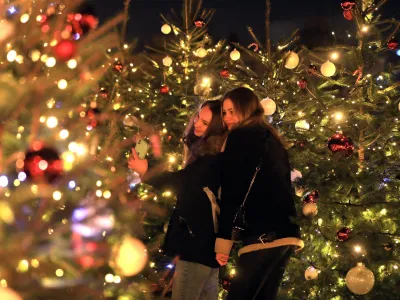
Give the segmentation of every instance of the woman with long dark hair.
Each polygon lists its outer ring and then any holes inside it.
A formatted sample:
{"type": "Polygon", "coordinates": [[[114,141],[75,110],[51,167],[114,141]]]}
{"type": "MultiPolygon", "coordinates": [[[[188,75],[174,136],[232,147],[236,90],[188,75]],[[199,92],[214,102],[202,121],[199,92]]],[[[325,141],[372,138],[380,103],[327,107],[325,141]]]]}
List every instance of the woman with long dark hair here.
{"type": "Polygon", "coordinates": [[[148,167],[147,160],[140,160],[133,149],[133,157],[129,161],[129,167],[140,175],[143,181],[162,191],[167,189],[175,192],[177,196],[177,202],[171,217],[163,246],[164,253],[171,257],[178,256],[179,260],[176,266],[172,291],[172,300],[218,300],[218,275],[219,265],[215,257],[214,247],[217,229],[217,212],[219,208],[216,202],[216,198],[219,182],[213,174],[212,169],[216,159],[215,155],[220,152],[224,137],[224,131],[221,115],[221,101],[206,101],[201,106],[198,112],[191,118],[184,135],[184,169],[177,172],[156,172],[155,176],[150,176],[155,170],[147,172],[148,167]]]}
{"type": "Polygon", "coordinates": [[[227,263],[235,235],[240,231],[244,248],[240,248],[237,264],[237,273],[231,284],[227,299],[266,299],[271,300],[275,299],[287,263],[295,248],[303,248],[303,243],[300,238],[299,228],[292,220],[296,215],[290,177],[291,168],[289,162],[288,155],[281,138],[273,127],[264,121],[263,114],[263,109],[257,96],[250,89],[242,87],[228,92],[224,97],[222,106],[224,123],[230,132],[220,160],[221,176],[221,214],[219,220],[219,230],[215,248],[217,261],[223,266],[227,263]]]}

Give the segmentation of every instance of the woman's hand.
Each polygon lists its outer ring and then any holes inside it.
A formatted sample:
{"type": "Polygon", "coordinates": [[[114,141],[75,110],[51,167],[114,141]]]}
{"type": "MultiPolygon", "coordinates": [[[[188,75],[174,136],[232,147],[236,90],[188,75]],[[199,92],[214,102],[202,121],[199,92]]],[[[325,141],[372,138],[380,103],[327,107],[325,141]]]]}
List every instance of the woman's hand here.
{"type": "Polygon", "coordinates": [[[225,266],[227,264],[229,257],[230,256],[221,253],[217,253],[216,255],[216,259],[221,266],[225,266]]]}
{"type": "Polygon", "coordinates": [[[148,163],[147,159],[140,159],[137,154],[136,150],[133,147],[132,150],[132,155],[128,161],[128,167],[137,173],[138,173],[141,178],[144,176],[148,169],[148,163]]]}

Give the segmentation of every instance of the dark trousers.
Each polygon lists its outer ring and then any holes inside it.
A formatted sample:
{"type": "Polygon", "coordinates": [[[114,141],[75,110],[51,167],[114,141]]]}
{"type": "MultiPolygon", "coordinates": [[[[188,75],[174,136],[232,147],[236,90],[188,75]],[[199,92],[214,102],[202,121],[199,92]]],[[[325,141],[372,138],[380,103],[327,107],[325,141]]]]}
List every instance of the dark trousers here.
{"type": "Polygon", "coordinates": [[[289,259],[293,252],[294,246],[283,246],[281,247],[271,248],[242,254],[238,259],[236,268],[237,272],[231,283],[228,293],[227,300],[272,300],[276,299],[280,283],[282,279],[285,268],[289,259]]]}

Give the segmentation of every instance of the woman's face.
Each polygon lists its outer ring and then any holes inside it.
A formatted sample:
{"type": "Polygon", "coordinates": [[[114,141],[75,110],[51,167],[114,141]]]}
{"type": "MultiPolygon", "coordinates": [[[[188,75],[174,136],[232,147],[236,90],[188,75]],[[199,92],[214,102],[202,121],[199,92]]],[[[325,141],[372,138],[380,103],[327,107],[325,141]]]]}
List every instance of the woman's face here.
{"type": "Polygon", "coordinates": [[[223,120],[226,125],[228,128],[228,130],[232,130],[234,128],[239,124],[241,120],[239,116],[235,110],[232,101],[228,98],[223,101],[223,120]]]}
{"type": "Polygon", "coordinates": [[[194,133],[197,137],[201,137],[205,134],[212,119],[212,112],[208,106],[206,106],[201,109],[196,117],[195,116],[194,123],[194,133]]]}

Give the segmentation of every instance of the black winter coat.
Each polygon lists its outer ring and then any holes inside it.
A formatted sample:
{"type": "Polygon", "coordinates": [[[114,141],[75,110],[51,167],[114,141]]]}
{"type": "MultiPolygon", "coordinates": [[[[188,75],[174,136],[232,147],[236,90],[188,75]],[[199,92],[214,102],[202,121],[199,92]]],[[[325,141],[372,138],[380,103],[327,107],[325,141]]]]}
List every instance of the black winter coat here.
{"type": "Polygon", "coordinates": [[[272,232],[277,234],[276,238],[293,237],[300,237],[299,227],[291,222],[291,217],[296,216],[290,177],[291,168],[289,162],[288,155],[282,144],[274,137],[268,129],[258,125],[254,125],[235,129],[229,134],[224,152],[220,154],[221,180],[221,214],[219,220],[219,230],[218,237],[227,240],[231,239],[233,219],[238,207],[242,204],[250,183],[260,159],[264,155],[264,161],[254,183],[246,202],[246,219],[248,227],[244,234],[244,238],[251,238],[272,232]],[[265,143],[267,139],[268,150],[266,152],[265,143]]]}
{"type": "Polygon", "coordinates": [[[214,246],[216,237],[213,221],[211,203],[206,193],[202,188],[207,187],[216,195],[219,185],[213,169],[215,165],[216,157],[208,155],[201,157],[181,170],[176,172],[163,172],[144,182],[162,191],[169,190],[174,192],[177,196],[177,202],[169,223],[163,247],[164,253],[171,257],[179,255],[180,259],[205,265],[213,268],[220,267],[215,258],[214,246]]]}

